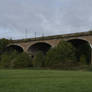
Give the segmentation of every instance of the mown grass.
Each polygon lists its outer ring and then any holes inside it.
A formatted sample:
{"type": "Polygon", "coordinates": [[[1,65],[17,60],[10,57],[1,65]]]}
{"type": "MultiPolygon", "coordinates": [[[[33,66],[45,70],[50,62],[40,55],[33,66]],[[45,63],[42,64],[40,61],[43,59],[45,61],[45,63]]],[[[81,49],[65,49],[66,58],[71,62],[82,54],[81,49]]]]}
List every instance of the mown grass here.
{"type": "Polygon", "coordinates": [[[75,71],[67,71],[45,70],[0,70],[0,92],[92,92],[92,74],[91,72],[75,71]]]}

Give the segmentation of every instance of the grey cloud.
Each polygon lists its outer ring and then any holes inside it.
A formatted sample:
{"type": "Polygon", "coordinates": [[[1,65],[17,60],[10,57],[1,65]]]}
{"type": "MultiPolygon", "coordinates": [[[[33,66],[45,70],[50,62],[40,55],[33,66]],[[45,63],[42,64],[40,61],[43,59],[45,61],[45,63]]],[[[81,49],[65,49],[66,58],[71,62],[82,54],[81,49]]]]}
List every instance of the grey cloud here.
{"type": "Polygon", "coordinates": [[[28,37],[34,37],[34,33],[37,32],[37,36],[39,36],[43,34],[44,33],[47,37],[47,35],[51,35],[62,34],[76,32],[87,31],[91,29],[92,29],[92,25],[91,27],[92,21],[92,11],[91,13],[92,5],[92,1],[90,0],[0,0],[0,33],[2,34],[6,33],[6,35],[2,35],[3,37],[7,37],[20,38],[24,38],[25,36],[25,29],[29,30],[28,31],[28,37]],[[8,35],[7,33],[8,30],[8,35]]]}

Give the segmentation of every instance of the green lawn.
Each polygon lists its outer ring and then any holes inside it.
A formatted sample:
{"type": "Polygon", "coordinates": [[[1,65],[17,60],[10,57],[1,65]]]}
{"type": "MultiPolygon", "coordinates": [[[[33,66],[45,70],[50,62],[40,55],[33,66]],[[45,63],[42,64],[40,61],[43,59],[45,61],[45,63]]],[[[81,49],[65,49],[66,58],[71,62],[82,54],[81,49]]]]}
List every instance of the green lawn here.
{"type": "Polygon", "coordinates": [[[47,70],[0,70],[0,92],[92,92],[92,72],[73,71],[63,71],[47,70]]]}

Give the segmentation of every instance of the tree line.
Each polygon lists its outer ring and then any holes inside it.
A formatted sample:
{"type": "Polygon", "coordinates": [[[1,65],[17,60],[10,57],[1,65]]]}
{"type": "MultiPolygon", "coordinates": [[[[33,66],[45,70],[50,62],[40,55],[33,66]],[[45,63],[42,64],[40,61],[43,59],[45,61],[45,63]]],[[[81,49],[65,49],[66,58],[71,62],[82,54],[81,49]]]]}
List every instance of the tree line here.
{"type": "MultiPolygon", "coordinates": [[[[77,52],[79,51],[69,42],[61,40],[59,44],[55,47],[50,49],[49,50],[46,54],[45,56],[42,51],[37,52],[33,58],[31,57],[32,56],[24,52],[20,53],[19,53],[15,50],[14,50],[10,52],[6,51],[6,48],[9,43],[11,43],[11,40],[4,39],[0,39],[0,68],[31,68],[29,67],[33,68],[31,67],[38,68],[46,68],[61,69],[70,69],[70,68],[82,65],[86,65],[88,64],[87,57],[84,55],[88,55],[88,53],[84,54],[86,53],[82,53],[82,51],[77,52]],[[78,53],[79,55],[79,56],[77,55],[78,53]]],[[[80,47],[81,50],[84,47],[80,47]]]]}

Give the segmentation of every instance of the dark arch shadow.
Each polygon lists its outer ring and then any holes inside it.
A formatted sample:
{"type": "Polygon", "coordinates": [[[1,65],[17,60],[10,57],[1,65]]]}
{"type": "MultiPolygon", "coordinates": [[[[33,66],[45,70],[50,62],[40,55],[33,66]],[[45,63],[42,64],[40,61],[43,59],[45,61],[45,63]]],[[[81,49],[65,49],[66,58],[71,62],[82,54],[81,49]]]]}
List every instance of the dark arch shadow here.
{"type": "Polygon", "coordinates": [[[79,39],[72,39],[67,41],[70,42],[76,49],[76,53],[77,61],[80,62],[80,60],[81,56],[85,56],[86,64],[91,64],[91,47],[89,42],[85,40],[79,39]]]}
{"type": "Polygon", "coordinates": [[[11,46],[7,46],[5,50],[6,52],[10,52],[17,51],[17,52],[22,53],[24,51],[23,48],[17,45],[9,45],[11,46]]]}
{"type": "Polygon", "coordinates": [[[39,42],[37,43],[36,43],[29,47],[28,52],[32,55],[34,56],[36,53],[40,51],[41,52],[44,54],[46,54],[51,47],[52,46],[47,43],[43,42],[39,42]]]}

